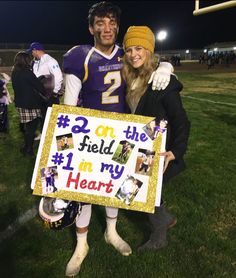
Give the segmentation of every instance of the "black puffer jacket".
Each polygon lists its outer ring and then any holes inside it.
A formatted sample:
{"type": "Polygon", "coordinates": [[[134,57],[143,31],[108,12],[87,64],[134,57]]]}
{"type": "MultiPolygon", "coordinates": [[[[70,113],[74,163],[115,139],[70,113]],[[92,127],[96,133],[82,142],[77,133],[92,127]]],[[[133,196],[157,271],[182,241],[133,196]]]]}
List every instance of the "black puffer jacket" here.
{"type": "Polygon", "coordinates": [[[181,83],[177,79],[174,75],[171,75],[170,83],[165,90],[159,91],[153,91],[150,85],[145,93],[141,98],[136,109],[135,114],[147,116],[151,116],[155,117],[159,121],[163,119],[168,120],[167,132],[166,151],[172,151],[175,156],[175,160],[170,162],[164,174],[163,179],[163,183],[166,183],[169,179],[177,174],[185,168],[185,164],[183,158],[186,151],[190,128],[190,123],[188,119],[185,111],[182,104],[180,93],[183,87],[181,83]]]}
{"type": "Polygon", "coordinates": [[[15,106],[21,108],[33,109],[34,108],[41,108],[42,106],[43,100],[40,96],[40,92],[43,96],[45,94],[44,87],[34,74],[30,69],[24,69],[15,71],[12,72],[12,84],[14,92],[14,96],[15,106]]]}

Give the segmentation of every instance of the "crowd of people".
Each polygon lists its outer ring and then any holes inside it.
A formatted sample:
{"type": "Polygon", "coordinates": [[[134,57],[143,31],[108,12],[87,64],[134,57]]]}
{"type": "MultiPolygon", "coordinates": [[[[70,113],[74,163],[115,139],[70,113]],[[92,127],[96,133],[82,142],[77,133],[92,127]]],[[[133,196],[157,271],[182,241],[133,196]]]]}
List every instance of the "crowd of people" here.
{"type": "MultiPolygon", "coordinates": [[[[146,26],[132,26],[128,28],[123,40],[123,49],[116,45],[116,41],[119,29],[121,12],[119,7],[109,2],[100,2],[93,5],[89,10],[88,19],[89,31],[94,39],[94,45],[82,45],[72,48],[64,56],[62,71],[57,61],[46,53],[42,43],[33,42],[28,50],[17,53],[15,58],[11,77],[14,93],[14,103],[19,114],[20,123],[24,125],[24,144],[20,149],[23,155],[34,156],[33,150],[35,135],[40,122],[42,126],[47,108],[54,103],[59,104],[63,83],[63,71],[64,77],[65,91],[63,104],[113,112],[126,113],[155,117],[159,121],[164,120],[168,123],[167,130],[172,130],[167,140],[166,151],[159,154],[165,157],[163,182],[166,183],[185,168],[183,157],[186,151],[190,125],[180,97],[182,85],[173,73],[172,64],[165,62],[160,62],[154,54],[155,38],[151,29],[146,26]],[[114,84],[113,91],[108,90],[114,84]]],[[[87,238],[92,210],[91,204],[83,204],[81,211],[77,216],[75,221],[77,242],[75,250],[66,267],[66,276],[74,276],[78,274],[83,261],[87,256],[89,249],[87,238]]],[[[157,250],[167,245],[167,229],[176,224],[176,218],[166,209],[163,199],[160,207],[155,207],[155,214],[147,214],[147,218],[152,226],[152,230],[148,241],[138,248],[140,252],[149,249],[157,250]]],[[[124,256],[129,256],[132,252],[130,245],[117,233],[116,226],[118,215],[118,208],[112,207],[105,207],[106,219],[105,241],[110,244],[120,253],[124,256]]]]}
{"type": "Polygon", "coordinates": [[[172,55],[170,59],[171,64],[174,66],[180,66],[181,64],[180,60],[181,61],[180,55],[172,55]]]}
{"type": "Polygon", "coordinates": [[[199,64],[206,64],[208,68],[209,69],[215,66],[216,65],[223,65],[228,66],[232,64],[236,63],[236,56],[234,52],[232,51],[226,51],[222,52],[217,52],[209,53],[205,53],[199,56],[199,64]]]}

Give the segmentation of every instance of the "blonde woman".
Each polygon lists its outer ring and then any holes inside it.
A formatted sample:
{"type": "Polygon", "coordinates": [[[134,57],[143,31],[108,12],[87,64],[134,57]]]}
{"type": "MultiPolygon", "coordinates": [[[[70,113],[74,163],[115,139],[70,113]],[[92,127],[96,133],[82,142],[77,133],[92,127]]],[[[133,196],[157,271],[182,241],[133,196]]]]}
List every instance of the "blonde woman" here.
{"type": "MultiPolygon", "coordinates": [[[[127,91],[126,100],[130,108],[132,113],[142,115],[155,117],[157,122],[164,120],[168,122],[167,127],[167,136],[166,151],[159,154],[165,157],[163,180],[163,184],[166,184],[168,180],[183,170],[185,167],[183,156],[186,151],[188,138],[189,134],[190,124],[185,111],[182,105],[180,94],[183,86],[177,79],[175,75],[171,75],[170,82],[166,89],[157,93],[153,91],[148,81],[158,65],[158,59],[154,54],[155,38],[153,32],[146,26],[130,26],[124,36],[123,45],[125,52],[123,60],[124,64],[122,71],[123,77],[127,85],[127,91]]],[[[167,229],[175,225],[177,221],[175,217],[170,214],[166,209],[162,200],[160,207],[155,207],[155,214],[147,214],[152,228],[149,240],[137,249],[140,251],[147,249],[159,249],[167,245],[167,238],[166,240],[167,229]]]]}

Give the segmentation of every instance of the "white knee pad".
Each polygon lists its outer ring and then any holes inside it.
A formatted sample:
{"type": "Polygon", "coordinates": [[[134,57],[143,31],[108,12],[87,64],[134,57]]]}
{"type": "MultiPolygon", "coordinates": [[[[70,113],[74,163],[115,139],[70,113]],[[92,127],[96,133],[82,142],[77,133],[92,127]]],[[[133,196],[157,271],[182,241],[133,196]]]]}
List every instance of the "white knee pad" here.
{"type": "Polygon", "coordinates": [[[106,212],[106,216],[110,218],[117,218],[118,214],[118,208],[110,207],[105,207],[106,212]]]}
{"type": "Polygon", "coordinates": [[[91,217],[92,209],[92,205],[90,204],[86,205],[83,205],[82,207],[81,214],[79,215],[77,215],[76,220],[76,227],[81,228],[89,226],[90,221],[91,217]]]}

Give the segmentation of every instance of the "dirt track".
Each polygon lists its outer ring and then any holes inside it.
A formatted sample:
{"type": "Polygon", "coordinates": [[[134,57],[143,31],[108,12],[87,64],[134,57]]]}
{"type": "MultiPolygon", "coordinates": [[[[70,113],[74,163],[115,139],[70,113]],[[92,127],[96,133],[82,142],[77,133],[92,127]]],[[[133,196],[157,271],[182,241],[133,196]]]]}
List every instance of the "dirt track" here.
{"type": "Polygon", "coordinates": [[[12,67],[0,67],[0,74],[2,72],[7,74],[10,75],[11,73],[11,71],[12,67]]]}
{"type": "Polygon", "coordinates": [[[212,72],[236,72],[236,64],[226,65],[216,65],[210,69],[208,70],[208,66],[205,64],[200,64],[197,62],[183,62],[182,61],[181,66],[175,66],[175,72],[181,71],[209,71],[209,73],[212,72]]]}

